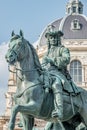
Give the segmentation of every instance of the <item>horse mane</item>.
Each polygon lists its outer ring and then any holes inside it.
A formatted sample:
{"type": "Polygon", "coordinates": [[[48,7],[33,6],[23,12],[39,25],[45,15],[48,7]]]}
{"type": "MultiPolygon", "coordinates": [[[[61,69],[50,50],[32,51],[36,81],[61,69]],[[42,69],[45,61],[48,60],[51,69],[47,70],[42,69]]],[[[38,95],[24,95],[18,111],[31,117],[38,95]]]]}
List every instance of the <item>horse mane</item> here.
{"type": "Polygon", "coordinates": [[[17,34],[13,35],[10,41],[21,39],[23,42],[23,40],[27,43],[31,50],[34,61],[34,63],[38,69],[38,70],[42,70],[41,64],[40,63],[39,58],[35,49],[32,44],[28,43],[30,42],[28,41],[23,37],[22,37],[19,35],[15,35],[17,34]]]}
{"type": "Polygon", "coordinates": [[[28,44],[31,49],[34,61],[34,62],[36,66],[39,70],[42,70],[41,64],[40,63],[39,58],[35,49],[32,44],[29,43],[29,41],[27,41],[28,44]]]}

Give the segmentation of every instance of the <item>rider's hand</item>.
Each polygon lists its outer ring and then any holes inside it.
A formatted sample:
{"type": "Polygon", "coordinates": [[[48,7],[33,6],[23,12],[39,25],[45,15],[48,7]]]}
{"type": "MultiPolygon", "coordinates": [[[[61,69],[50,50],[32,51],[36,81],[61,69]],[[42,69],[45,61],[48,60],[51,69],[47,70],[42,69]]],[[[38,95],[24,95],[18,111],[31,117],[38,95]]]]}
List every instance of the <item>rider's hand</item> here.
{"type": "Polygon", "coordinates": [[[46,56],[44,59],[47,63],[49,63],[53,64],[54,63],[53,59],[50,58],[46,56]]]}

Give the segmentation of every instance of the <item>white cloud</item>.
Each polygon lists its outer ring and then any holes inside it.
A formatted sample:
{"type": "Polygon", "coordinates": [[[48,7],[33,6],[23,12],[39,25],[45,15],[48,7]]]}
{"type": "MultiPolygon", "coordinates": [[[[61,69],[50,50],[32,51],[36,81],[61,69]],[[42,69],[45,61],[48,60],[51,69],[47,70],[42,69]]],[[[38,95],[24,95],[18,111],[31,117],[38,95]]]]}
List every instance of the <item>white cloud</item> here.
{"type": "Polygon", "coordinates": [[[5,92],[7,91],[8,77],[8,72],[9,74],[8,69],[8,65],[5,59],[5,55],[7,51],[8,47],[8,44],[4,43],[0,45],[0,109],[1,107],[0,112],[0,116],[3,112],[4,114],[5,108],[5,92]]]}

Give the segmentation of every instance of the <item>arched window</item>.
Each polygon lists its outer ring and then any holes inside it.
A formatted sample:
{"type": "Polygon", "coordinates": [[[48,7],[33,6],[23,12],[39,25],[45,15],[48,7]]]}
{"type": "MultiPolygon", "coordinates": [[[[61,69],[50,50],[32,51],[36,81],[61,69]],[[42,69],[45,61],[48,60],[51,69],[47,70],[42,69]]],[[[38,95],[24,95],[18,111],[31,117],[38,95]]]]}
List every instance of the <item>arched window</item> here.
{"type": "Polygon", "coordinates": [[[76,13],[76,8],[75,5],[72,9],[73,13],[76,13]]]}
{"type": "Polygon", "coordinates": [[[72,80],[76,83],[81,84],[82,82],[82,67],[81,63],[77,60],[75,60],[71,62],[70,67],[70,74],[72,78],[72,80]]]}

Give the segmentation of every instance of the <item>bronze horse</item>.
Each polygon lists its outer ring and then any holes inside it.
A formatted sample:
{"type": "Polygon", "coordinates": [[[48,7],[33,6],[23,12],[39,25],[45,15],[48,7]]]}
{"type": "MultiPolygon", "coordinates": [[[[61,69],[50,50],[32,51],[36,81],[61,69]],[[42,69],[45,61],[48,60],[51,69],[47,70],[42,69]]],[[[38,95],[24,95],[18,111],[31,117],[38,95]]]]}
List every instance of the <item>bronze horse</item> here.
{"type": "MultiPolygon", "coordinates": [[[[54,108],[54,99],[53,94],[51,88],[49,92],[50,93],[45,93],[45,91],[42,83],[38,80],[41,74],[42,69],[39,59],[35,50],[33,46],[23,37],[23,34],[20,30],[20,35],[17,35],[13,33],[11,39],[9,43],[9,48],[6,55],[6,59],[9,64],[14,65],[15,63],[16,68],[17,88],[16,92],[14,96],[15,105],[13,106],[11,115],[8,128],[10,130],[14,130],[16,117],[17,113],[20,112],[21,114],[21,120],[23,125],[23,129],[26,130],[32,130],[34,123],[34,118],[42,119],[53,123],[54,124],[58,123],[61,124],[58,121],[58,119],[54,118],[51,117],[51,114],[54,108]]],[[[81,121],[82,122],[87,126],[87,91],[81,88],[81,93],[76,96],[72,96],[70,99],[70,94],[66,92],[63,92],[63,102],[64,106],[63,111],[63,118],[61,121],[65,126],[67,121],[68,124],[72,124],[75,120],[78,125],[81,121]],[[72,103],[71,101],[72,99],[72,103]]],[[[54,125],[54,129],[57,130],[62,130],[62,125],[61,128],[60,128],[54,125]]],[[[65,129],[67,129],[66,126],[65,129]]]]}

